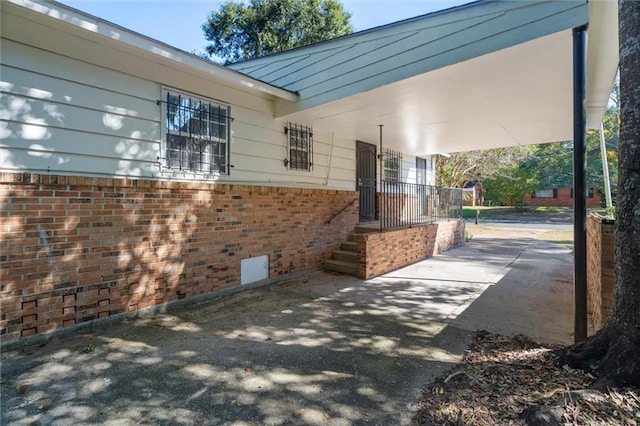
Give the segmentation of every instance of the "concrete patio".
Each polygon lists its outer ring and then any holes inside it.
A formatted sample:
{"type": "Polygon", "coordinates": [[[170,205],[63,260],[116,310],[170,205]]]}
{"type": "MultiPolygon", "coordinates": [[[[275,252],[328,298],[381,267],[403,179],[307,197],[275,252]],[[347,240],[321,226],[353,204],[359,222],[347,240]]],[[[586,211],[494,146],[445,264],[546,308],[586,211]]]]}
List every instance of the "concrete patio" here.
{"type": "Polygon", "coordinates": [[[533,239],[538,230],[528,229],[515,239],[476,237],[465,246],[366,282],[349,276],[316,272],[276,284],[217,299],[199,305],[54,338],[43,344],[2,349],[2,424],[198,424],[221,425],[298,424],[407,424],[424,385],[458,362],[476,329],[511,334],[523,333],[544,341],[567,343],[572,341],[572,256],[567,248],[533,239]]]}

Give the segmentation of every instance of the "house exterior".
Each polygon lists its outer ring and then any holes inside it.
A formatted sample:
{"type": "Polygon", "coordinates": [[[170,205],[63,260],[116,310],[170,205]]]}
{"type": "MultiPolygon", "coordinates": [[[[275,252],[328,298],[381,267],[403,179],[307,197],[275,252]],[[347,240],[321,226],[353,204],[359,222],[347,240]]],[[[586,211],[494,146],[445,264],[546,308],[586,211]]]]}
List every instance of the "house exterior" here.
{"type": "Polygon", "coordinates": [[[463,188],[464,193],[464,197],[463,202],[465,206],[479,206],[483,205],[484,201],[484,189],[481,181],[476,179],[477,180],[470,181],[465,184],[463,188]]]}
{"type": "MultiPolygon", "coordinates": [[[[573,188],[563,187],[565,188],[554,188],[536,191],[530,195],[524,197],[524,205],[531,206],[547,206],[568,207],[572,207],[574,203],[573,188]]],[[[602,195],[597,191],[590,187],[587,194],[587,208],[601,208],[603,205],[602,195]]]]}
{"type": "MultiPolygon", "coordinates": [[[[434,182],[432,154],[562,139],[572,125],[554,97],[566,95],[564,74],[548,75],[565,61],[572,28],[590,22],[590,6],[584,1],[554,2],[481,2],[225,68],[54,1],[4,0],[1,13],[0,195],[2,202],[0,254],[2,310],[0,340],[8,342],[98,320],[196,300],[320,267],[360,223],[392,216],[404,223],[408,216],[438,218],[443,207],[441,191],[426,197],[426,187],[434,182]],[[503,96],[496,83],[523,70],[516,86],[529,102],[527,112],[485,101],[487,91],[503,96]],[[422,200],[420,209],[408,215],[408,200],[422,200]],[[530,86],[544,77],[551,90],[542,91],[530,86]],[[476,76],[462,91],[459,85],[470,75],[476,76]],[[495,75],[495,63],[505,64],[505,69],[495,75]],[[534,138],[530,131],[535,128],[546,131],[534,138]],[[530,62],[516,60],[536,54],[530,62]],[[534,114],[536,123],[523,122],[534,114]],[[508,120],[499,124],[492,116],[508,120]]],[[[356,238],[360,254],[385,258],[385,269],[363,262],[361,276],[368,277],[462,243],[464,230],[461,220],[429,221],[403,235],[390,233],[356,238]]],[[[602,115],[601,99],[616,70],[595,51],[592,56],[609,66],[593,72],[606,83],[592,86],[587,106],[589,117],[596,123],[602,115]]],[[[595,35],[607,26],[592,21],[595,35]]]]}

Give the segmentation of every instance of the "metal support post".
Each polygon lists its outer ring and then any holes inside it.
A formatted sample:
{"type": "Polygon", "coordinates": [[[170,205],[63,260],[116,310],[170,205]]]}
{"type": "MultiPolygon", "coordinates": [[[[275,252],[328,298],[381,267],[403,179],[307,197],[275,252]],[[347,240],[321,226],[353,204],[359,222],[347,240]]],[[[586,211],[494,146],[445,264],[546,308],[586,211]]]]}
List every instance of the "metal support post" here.
{"type": "Polygon", "coordinates": [[[587,338],[587,291],[586,256],[586,151],[586,83],[587,74],[586,59],[587,25],[573,29],[573,104],[574,138],[573,142],[574,154],[574,286],[574,342],[581,342],[587,338]]]}

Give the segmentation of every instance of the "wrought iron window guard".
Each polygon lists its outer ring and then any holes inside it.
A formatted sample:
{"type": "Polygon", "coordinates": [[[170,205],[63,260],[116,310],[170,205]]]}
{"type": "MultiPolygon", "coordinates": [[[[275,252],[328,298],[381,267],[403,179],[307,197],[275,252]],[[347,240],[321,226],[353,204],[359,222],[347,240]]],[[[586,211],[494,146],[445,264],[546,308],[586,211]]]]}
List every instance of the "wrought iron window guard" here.
{"type": "Polygon", "coordinates": [[[164,170],[205,176],[210,175],[228,174],[230,169],[228,162],[229,156],[230,124],[232,120],[229,107],[188,95],[173,91],[167,91],[165,100],[156,101],[158,105],[163,105],[164,111],[164,157],[160,159],[164,170]]]}
{"type": "Polygon", "coordinates": [[[285,135],[287,135],[288,151],[289,157],[284,159],[284,166],[294,170],[300,170],[311,171],[313,168],[313,128],[308,126],[301,125],[293,123],[288,123],[284,130],[285,135]]]}

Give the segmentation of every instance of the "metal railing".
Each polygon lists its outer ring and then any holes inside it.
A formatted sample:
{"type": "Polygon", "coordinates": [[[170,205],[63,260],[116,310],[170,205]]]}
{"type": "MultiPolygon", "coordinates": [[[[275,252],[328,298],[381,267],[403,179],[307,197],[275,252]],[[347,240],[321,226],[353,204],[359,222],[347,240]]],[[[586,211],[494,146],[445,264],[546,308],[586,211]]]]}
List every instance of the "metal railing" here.
{"type": "Polygon", "coordinates": [[[448,188],[383,180],[378,194],[379,218],[381,229],[404,227],[409,227],[417,225],[431,223],[442,220],[462,218],[462,212],[463,198],[462,189],[456,188],[448,188]]]}

